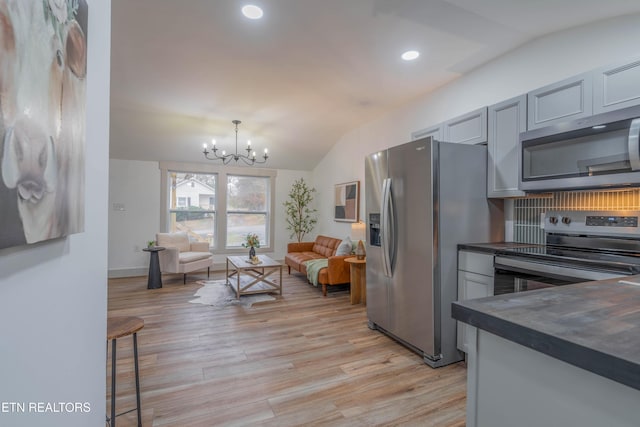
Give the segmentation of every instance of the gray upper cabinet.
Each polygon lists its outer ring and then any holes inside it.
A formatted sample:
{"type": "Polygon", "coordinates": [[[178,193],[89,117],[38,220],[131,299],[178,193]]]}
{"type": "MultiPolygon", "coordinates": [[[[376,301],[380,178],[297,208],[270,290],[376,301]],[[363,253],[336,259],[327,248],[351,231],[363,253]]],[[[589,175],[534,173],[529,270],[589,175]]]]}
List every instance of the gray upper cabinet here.
{"type": "Polygon", "coordinates": [[[439,141],[443,141],[442,126],[443,125],[439,124],[438,125],[432,126],[418,131],[412,132],[411,137],[412,140],[415,140],[430,136],[435,140],[439,141]]]}
{"type": "Polygon", "coordinates": [[[640,104],[640,59],[633,61],[626,61],[597,69],[593,72],[594,84],[593,104],[594,114],[620,109],[640,104]]]}
{"type": "Polygon", "coordinates": [[[469,144],[475,144],[487,142],[487,108],[485,107],[479,109],[447,121],[443,123],[443,135],[444,141],[449,142],[469,144]]]}
{"type": "Polygon", "coordinates": [[[592,81],[593,74],[589,72],[543,87],[528,93],[527,97],[528,107],[528,130],[544,127],[566,121],[589,116],[593,114],[592,81]]]}
{"type": "Polygon", "coordinates": [[[526,95],[522,95],[499,103],[488,108],[488,145],[487,168],[487,196],[496,198],[524,196],[525,192],[518,190],[519,156],[519,133],[526,131],[527,117],[526,113],[527,101],[526,95]]]}

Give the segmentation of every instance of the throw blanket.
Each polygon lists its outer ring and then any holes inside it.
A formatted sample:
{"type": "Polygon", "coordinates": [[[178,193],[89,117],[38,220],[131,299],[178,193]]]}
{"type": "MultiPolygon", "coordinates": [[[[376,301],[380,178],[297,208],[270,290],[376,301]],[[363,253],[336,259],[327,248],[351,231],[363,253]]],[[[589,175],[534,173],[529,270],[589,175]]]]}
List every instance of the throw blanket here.
{"type": "Polygon", "coordinates": [[[317,287],[318,285],[318,279],[319,271],[323,268],[328,266],[328,259],[324,258],[319,259],[315,259],[304,262],[307,270],[307,276],[310,283],[317,287]]]}

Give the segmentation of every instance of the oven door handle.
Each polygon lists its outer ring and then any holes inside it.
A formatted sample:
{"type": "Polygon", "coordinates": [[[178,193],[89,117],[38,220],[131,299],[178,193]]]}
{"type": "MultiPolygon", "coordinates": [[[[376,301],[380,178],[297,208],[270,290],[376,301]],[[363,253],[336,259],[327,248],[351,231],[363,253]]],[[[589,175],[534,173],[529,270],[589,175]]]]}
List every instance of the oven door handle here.
{"type": "Polygon", "coordinates": [[[625,275],[621,273],[610,273],[606,272],[580,269],[560,266],[550,264],[533,262],[510,258],[495,256],[494,269],[499,270],[513,271],[527,274],[538,275],[548,275],[555,278],[564,279],[584,279],[585,281],[596,280],[603,280],[623,277],[625,275]]]}

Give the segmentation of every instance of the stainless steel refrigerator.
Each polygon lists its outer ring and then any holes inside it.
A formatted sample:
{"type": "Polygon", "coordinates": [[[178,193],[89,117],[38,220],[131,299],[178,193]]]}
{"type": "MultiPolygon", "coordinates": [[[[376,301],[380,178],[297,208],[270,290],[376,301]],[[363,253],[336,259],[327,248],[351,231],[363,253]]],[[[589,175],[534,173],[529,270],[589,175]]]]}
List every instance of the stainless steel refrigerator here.
{"type": "Polygon", "coordinates": [[[504,227],[502,202],[487,200],[486,193],[487,146],[438,142],[428,137],[369,155],[365,161],[366,220],[368,224],[366,273],[367,311],[370,328],[380,330],[422,355],[425,363],[433,367],[443,366],[463,359],[456,347],[456,323],[451,317],[451,303],[457,299],[457,244],[462,243],[502,241],[504,227]]]}

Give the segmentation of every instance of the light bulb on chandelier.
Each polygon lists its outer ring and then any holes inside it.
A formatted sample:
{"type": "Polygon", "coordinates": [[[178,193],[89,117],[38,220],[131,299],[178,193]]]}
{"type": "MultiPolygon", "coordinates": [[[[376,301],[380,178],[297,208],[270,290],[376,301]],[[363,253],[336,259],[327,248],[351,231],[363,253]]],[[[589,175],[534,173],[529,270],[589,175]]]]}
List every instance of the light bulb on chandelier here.
{"type": "Polygon", "coordinates": [[[235,153],[225,154],[227,153],[223,150],[220,156],[217,154],[218,150],[215,139],[212,140],[211,149],[210,151],[206,143],[203,144],[203,155],[209,160],[222,160],[223,164],[227,164],[232,160],[237,161],[242,160],[246,165],[262,164],[266,162],[268,158],[268,151],[265,147],[261,161],[256,158],[256,152],[251,149],[251,141],[247,141],[246,155],[238,152],[238,125],[242,122],[239,120],[233,120],[232,122],[235,126],[235,142],[236,146],[235,153]]]}

